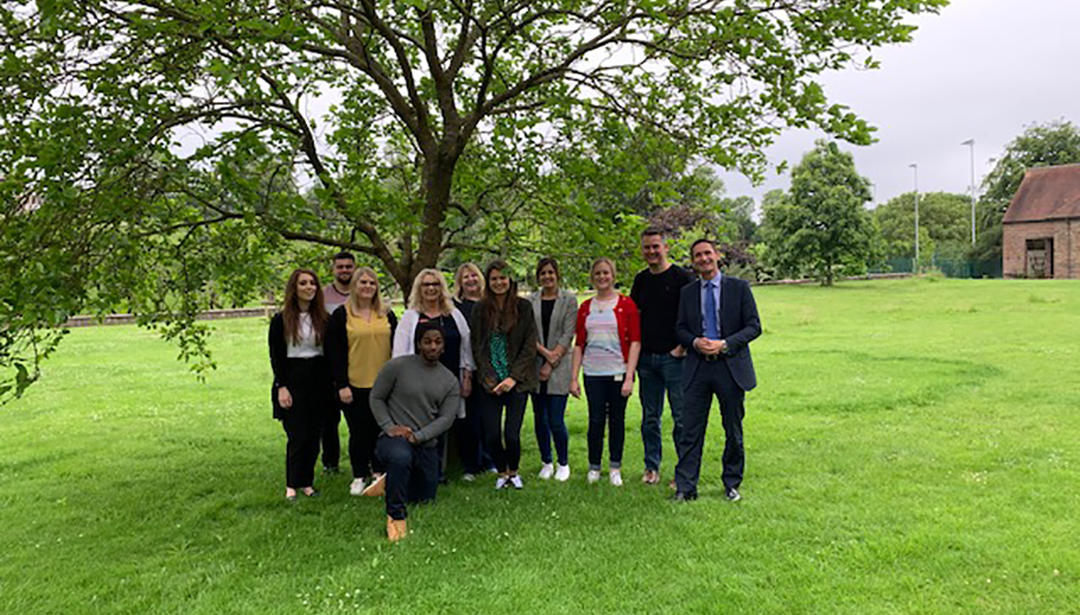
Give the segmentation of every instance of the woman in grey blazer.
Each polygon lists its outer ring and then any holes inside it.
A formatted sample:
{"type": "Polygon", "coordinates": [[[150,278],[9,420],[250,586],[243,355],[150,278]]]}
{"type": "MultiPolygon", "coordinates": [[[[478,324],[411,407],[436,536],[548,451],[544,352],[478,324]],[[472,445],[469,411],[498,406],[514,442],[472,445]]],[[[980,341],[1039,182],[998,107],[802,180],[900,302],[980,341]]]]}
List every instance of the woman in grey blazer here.
{"type": "Polygon", "coordinates": [[[577,302],[574,293],[559,288],[559,275],[557,262],[551,258],[543,258],[538,263],[535,277],[541,289],[530,296],[538,333],[537,350],[537,368],[540,385],[538,393],[533,393],[534,425],[542,462],[539,478],[546,480],[552,477],[559,481],[566,481],[570,475],[568,460],[568,433],[565,421],[565,414],[571,377],[571,360],[565,356],[571,351],[576,322],[577,302]],[[553,465],[551,444],[554,439],[558,465],[553,465]]]}

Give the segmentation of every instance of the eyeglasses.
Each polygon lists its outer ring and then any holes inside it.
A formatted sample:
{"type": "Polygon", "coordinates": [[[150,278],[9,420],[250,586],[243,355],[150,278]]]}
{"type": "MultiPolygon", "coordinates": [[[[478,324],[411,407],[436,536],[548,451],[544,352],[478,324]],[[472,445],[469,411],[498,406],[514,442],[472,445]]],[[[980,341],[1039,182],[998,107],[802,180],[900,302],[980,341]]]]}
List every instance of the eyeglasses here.
{"type": "Polygon", "coordinates": [[[421,283],[421,286],[425,288],[440,287],[442,285],[438,282],[423,282],[425,283],[421,283]]]}

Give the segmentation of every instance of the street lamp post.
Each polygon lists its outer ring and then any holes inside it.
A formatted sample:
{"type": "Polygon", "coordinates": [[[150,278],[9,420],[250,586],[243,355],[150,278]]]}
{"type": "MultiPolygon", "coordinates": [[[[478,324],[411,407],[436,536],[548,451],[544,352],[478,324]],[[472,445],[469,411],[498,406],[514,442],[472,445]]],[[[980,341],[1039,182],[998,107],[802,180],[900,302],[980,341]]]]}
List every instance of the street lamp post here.
{"type": "Polygon", "coordinates": [[[915,257],[914,272],[918,272],[920,260],[919,233],[919,216],[918,171],[918,167],[917,163],[913,163],[908,166],[914,170],[914,211],[915,233],[915,257]]]}
{"type": "Polygon", "coordinates": [[[974,151],[975,139],[969,139],[961,144],[970,147],[971,191],[971,242],[973,247],[976,242],[976,198],[975,175],[975,153],[974,151]]]}

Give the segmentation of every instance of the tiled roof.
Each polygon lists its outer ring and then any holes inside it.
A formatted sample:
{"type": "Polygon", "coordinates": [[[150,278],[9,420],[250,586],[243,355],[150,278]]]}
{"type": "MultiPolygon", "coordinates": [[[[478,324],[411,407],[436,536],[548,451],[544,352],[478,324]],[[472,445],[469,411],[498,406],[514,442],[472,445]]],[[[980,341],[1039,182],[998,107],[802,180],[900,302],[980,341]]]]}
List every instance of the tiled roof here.
{"type": "Polygon", "coordinates": [[[1080,218],[1080,163],[1059,166],[1041,167],[1028,169],[1016,194],[1013,198],[1003,218],[1004,223],[1080,218]]]}

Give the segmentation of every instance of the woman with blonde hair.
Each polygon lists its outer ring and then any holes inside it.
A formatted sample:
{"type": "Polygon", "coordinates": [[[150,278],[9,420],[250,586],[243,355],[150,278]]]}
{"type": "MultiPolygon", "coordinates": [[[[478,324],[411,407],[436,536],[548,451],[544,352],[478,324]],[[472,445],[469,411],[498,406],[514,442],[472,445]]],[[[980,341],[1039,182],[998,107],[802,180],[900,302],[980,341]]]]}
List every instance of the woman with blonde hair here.
{"type": "Polygon", "coordinates": [[[641,346],[640,316],[632,299],[615,291],[615,265],[609,258],[595,259],[589,272],[596,295],[582,303],[577,314],[576,335],[569,393],[580,398],[578,374],[583,369],[588,409],[588,426],[587,437],[589,464],[587,482],[594,483],[600,479],[605,423],[609,429],[609,478],[612,485],[622,486],[621,466],[625,434],[625,409],[633,388],[634,377],[641,346]]]}
{"type": "Polygon", "coordinates": [[[472,308],[482,298],[485,287],[483,275],[479,267],[470,261],[459,266],[455,272],[453,301],[455,305],[467,319],[471,319],[472,308]]]}
{"type": "Polygon", "coordinates": [[[375,446],[380,430],[371,412],[370,395],[377,375],[385,363],[390,360],[393,335],[397,324],[396,317],[381,300],[377,273],[369,267],[359,267],[353,273],[348,299],[330,315],[326,345],[336,391],[343,408],[349,431],[348,449],[353,474],[350,495],[363,495],[370,476],[373,485],[385,470],[375,455],[375,446]]]}
{"type": "MultiPolygon", "coordinates": [[[[439,327],[443,332],[444,350],[439,360],[459,381],[461,398],[467,397],[471,393],[473,362],[469,324],[462,312],[455,307],[444,276],[436,269],[428,268],[420,271],[414,280],[408,302],[408,307],[403,314],[394,339],[393,358],[415,353],[414,337],[418,324],[429,322],[439,327]]],[[[444,473],[446,462],[445,436],[439,440],[440,479],[444,473]]],[[[462,420],[465,416],[465,408],[463,400],[456,416],[462,420]]]]}
{"type": "Polygon", "coordinates": [[[319,494],[313,487],[314,468],[318,454],[320,429],[325,414],[333,405],[331,384],[324,354],[324,345],[328,316],[325,311],[317,275],[309,269],[297,269],[292,272],[286,285],[282,310],[271,319],[268,336],[270,358],[274,379],[272,386],[273,418],[280,420],[287,435],[285,499],[296,500],[298,492],[311,498],[319,494]]]}

